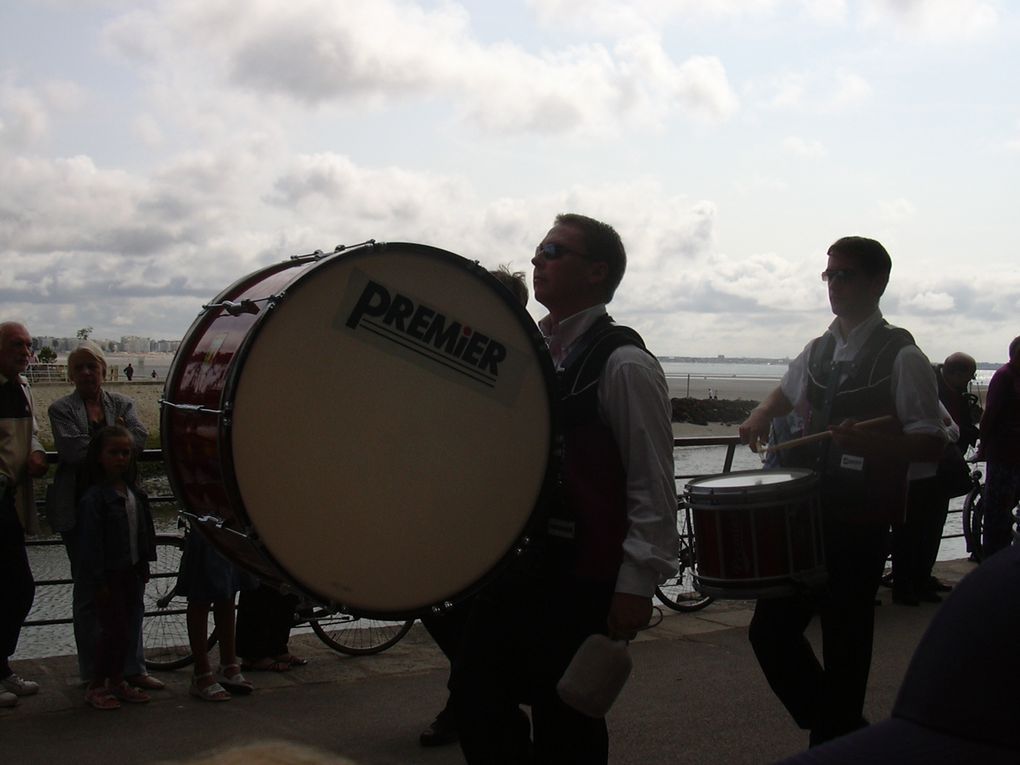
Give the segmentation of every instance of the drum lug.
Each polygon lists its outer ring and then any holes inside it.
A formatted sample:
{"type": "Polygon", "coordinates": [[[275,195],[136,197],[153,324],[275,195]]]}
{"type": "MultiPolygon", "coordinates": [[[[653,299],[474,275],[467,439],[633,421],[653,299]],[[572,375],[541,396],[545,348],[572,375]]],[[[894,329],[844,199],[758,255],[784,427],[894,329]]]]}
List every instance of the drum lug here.
{"type": "Polygon", "coordinates": [[[531,542],[530,537],[525,536],[520,539],[518,544],[514,547],[514,554],[518,556],[523,555],[526,551],[531,542]]]}
{"type": "Polygon", "coordinates": [[[449,601],[443,601],[445,602],[432,606],[431,611],[434,616],[439,616],[453,608],[453,603],[449,601]]]}
{"type": "Polygon", "coordinates": [[[221,410],[207,408],[201,405],[191,404],[179,404],[161,398],[158,403],[162,407],[166,407],[185,412],[201,414],[211,414],[218,415],[222,413],[221,410]]]}
{"type": "Polygon", "coordinates": [[[202,306],[203,311],[209,311],[215,309],[222,309],[231,316],[238,316],[244,314],[258,314],[260,310],[255,301],[250,299],[244,299],[238,302],[227,300],[217,303],[206,304],[202,306]]]}

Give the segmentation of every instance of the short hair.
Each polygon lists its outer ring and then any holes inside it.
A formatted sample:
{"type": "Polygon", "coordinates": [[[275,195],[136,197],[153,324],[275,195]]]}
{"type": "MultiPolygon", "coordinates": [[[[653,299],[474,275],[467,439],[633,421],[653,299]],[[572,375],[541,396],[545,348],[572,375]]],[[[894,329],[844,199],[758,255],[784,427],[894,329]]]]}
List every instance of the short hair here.
{"type": "Polygon", "coordinates": [[[512,293],[522,306],[526,306],[529,299],[529,292],[526,281],[526,274],[522,271],[511,271],[508,264],[501,264],[498,268],[489,272],[493,277],[512,293]]]}
{"type": "Polygon", "coordinates": [[[960,352],[954,352],[945,359],[943,366],[943,371],[953,374],[972,374],[976,371],[977,365],[975,359],[967,354],[960,352]]]}
{"type": "Polygon", "coordinates": [[[606,282],[606,302],[610,301],[622,280],[626,267],[626,252],[620,236],[612,226],[589,217],[573,213],[563,213],[556,216],[555,224],[575,226],[582,231],[589,259],[608,263],[608,276],[606,282]]]}
{"type": "Polygon", "coordinates": [[[108,425],[100,429],[88,444],[85,463],[89,475],[95,483],[101,483],[105,477],[100,461],[100,456],[106,442],[114,438],[127,438],[131,443],[131,460],[126,476],[128,482],[133,482],[136,469],[136,453],[134,437],[128,429],[121,425],[108,425]]]}
{"type": "Polygon", "coordinates": [[[103,377],[105,380],[107,369],[107,363],[105,355],[99,345],[94,342],[89,340],[85,340],[78,345],[69,355],[67,360],[68,374],[73,382],[73,374],[72,369],[80,361],[86,358],[90,358],[98,363],[101,368],[103,377]]]}
{"type": "Polygon", "coordinates": [[[27,328],[19,322],[13,321],[7,321],[3,322],[0,322],[0,342],[6,340],[9,333],[16,328],[19,329],[24,329],[27,333],[27,328]]]}
{"type": "Polygon", "coordinates": [[[1019,354],[1020,356],[1020,336],[1018,336],[1010,343],[1009,348],[1009,356],[1010,360],[1016,359],[1019,354]]]}
{"type": "Polygon", "coordinates": [[[859,236],[847,236],[839,239],[828,248],[828,255],[838,254],[854,258],[863,272],[871,278],[883,278],[887,285],[892,265],[890,255],[881,243],[876,240],[859,236]]]}

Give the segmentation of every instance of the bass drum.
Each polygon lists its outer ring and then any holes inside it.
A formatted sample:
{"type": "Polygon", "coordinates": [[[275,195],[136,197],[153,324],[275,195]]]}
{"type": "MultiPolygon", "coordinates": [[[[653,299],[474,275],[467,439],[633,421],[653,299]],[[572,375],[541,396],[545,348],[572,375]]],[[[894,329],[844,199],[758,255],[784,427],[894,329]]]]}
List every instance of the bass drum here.
{"type": "Polygon", "coordinates": [[[274,586],[295,589],[310,599],[357,615],[402,620],[446,607],[481,587],[521,552],[541,522],[535,509],[552,478],[554,373],[538,328],[509,291],[480,266],[451,253],[419,244],[370,242],[327,256],[300,257],[253,273],[226,289],[196,320],[183,341],[167,378],[161,418],[164,455],[172,488],[193,522],[228,558],[274,586]]]}

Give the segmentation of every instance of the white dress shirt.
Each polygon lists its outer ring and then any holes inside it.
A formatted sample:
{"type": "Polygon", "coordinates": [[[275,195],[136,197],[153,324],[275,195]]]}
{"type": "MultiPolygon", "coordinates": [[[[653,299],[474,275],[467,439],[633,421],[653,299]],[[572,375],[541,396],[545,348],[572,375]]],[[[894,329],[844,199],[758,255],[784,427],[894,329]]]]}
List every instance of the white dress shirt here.
{"type": "MultiPolygon", "coordinates": [[[[600,377],[598,389],[599,414],[610,429],[617,444],[626,476],[628,530],[623,545],[623,561],[617,578],[616,591],[649,597],[653,596],[655,587],[676,571],[678,543],[671,410],[665,376],[656,359],[636,346],[629,345],[618,348],[610,355],[600,377]]],[[[555,327],[548,316],[539,322],[557,369],[561,368],[576,342],[593,323],[606,313],[605,304],[599,304],[566,318],[555,327]]]]}

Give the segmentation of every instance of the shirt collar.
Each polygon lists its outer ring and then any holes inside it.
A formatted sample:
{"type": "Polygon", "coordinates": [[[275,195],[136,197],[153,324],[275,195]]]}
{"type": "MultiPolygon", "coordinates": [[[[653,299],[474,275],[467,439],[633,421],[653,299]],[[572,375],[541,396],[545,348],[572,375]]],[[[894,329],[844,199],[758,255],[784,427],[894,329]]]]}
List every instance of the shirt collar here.
{"type": "Polygon", "coordinates": [[[603,302],[578,312],[554,325],[551,316],[547,316],[539,321],[539,327],[546,340],[554,364],[558,367],[569,354],[573,345],[599,318],[607,313],[606,306],[603,302]]]}
{"type": "Polygon", "coordinates": [[[876,327],[880,325],[883,320],[883,315],[878,307],[870,316],[852,329],[845,339],[841,335],[838,317],[833,320],[828,327],[828,331],[835,338],[837,350],[843,348],[849,350],[860,349],[876,327]]]}

